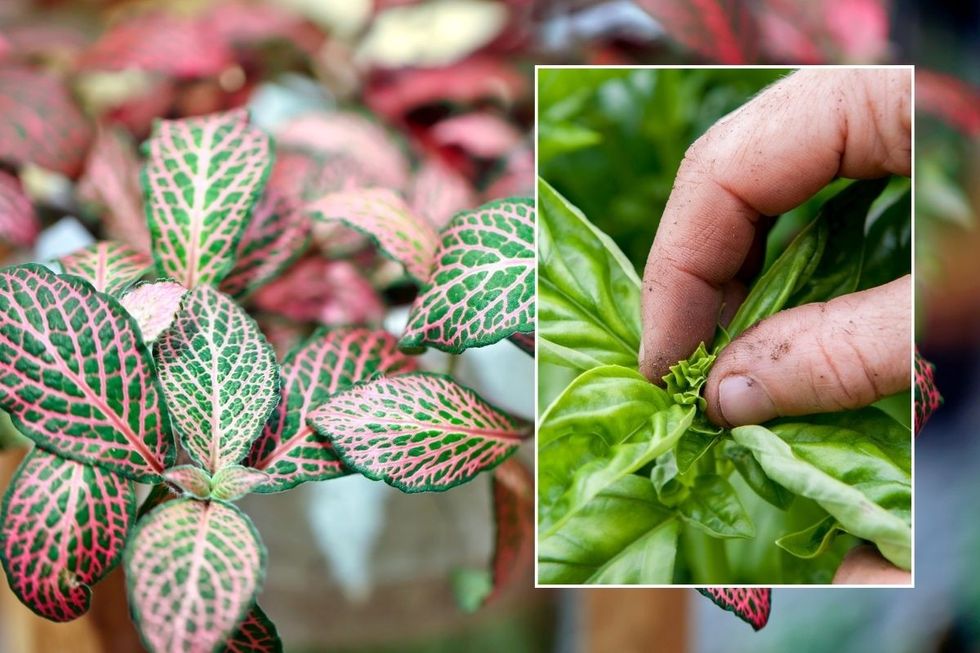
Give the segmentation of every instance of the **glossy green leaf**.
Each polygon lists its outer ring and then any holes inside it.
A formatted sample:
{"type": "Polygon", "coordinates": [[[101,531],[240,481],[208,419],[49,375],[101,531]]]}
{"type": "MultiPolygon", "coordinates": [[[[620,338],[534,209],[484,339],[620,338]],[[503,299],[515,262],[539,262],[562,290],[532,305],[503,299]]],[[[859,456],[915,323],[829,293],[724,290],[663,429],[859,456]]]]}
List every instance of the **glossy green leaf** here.
{"type": "Polygon", "coordinates": [[[539,540],[538,555],[538,582],[544,584],[611,583],[663,584],[672,582],[674,562],[677,545],[678,521],[658,501],[653,487],[647,479],[634,475],[627,475],[606,488],[590,501],[558,531],[539,540]]]}
{"type": "Polygon", "coordinates": [[[788,534],[780,538],[775,542],[779,547],[800,558],[809,559],[816,557],[826,551],[836,535],[842,530],[834,517],[828,516],[806,529],[788,534]]]}
{"type": "Polygon", "coordinates": [[[732,430],[736,442],[750,449],[768,476],[794,493],[813,499],[839,521],[843,529],[854,535],[874,542],[886,558],[903,569],[911,568],[911,474],[891,459],[889,449],[900,450],[900,446],[881,448],[876,440],[864,432],[838,426],[787,421],[773,425],[770,429],[760,426],[744,426],[732,430]]]}
{"type": "Polygon", "coordinates": [[[898,197],[872,224],[867,233],[865,248],[865,261],[857,290],[862,290],[881,285],[911,272],[912,250],[911,191],[909,190],[898,197]]]}
{"type": "MultiPolygon", "coordinates": [[[[818,216],[803,229],[769,268],[753,285],[749,293],[725,331],[733,339],[750,326],[784,308],[796,289],[800,288],[810,278],[819,262],[825,248],[827,239],[827,224],[818,216]]],[[[727,344],[724,340],[720,341],[716,337],[716,346],[727,344]]]]}
{"type": "Polygon", "coordinates": [[[751,489],[761,498],[777,508],[785,509],[792,503],[794,495],[783,487],[768,477],[765,472],[753,456],[750,450],[728,439],[724,444],[722,450],[723,454],[733,465],[751,489]]]}
{"type": "Polygon", "coordinates": [[[581,375],[556,401],[542,417],[539,432],[539,529],[544,536],[552,534],[601,491],[626,475],[636,471],[673,447],[691,424],[695,408],[668,404],[662,390],[646,382],[649,390],[644,391],[639,385],[642,376],[625,368],[606,366],[581,375]]]}
{"type": "Polygon", "coordinates": [[[667,408],[671,405],[666,393],[637,372],[620,366],[603,366],[589,371],[576,378],[540,417],[538,436],[538,486],[540,526],[553,521],[552,513],[572,484],[574,476],[583,466],[609,453],[608,448],[636,435],[638,440],[652,436],[650,416],[667,408]]]}
{"type": "Polygon", "coordinates": [[[754,536],[755,531],[750,518],[741,504],[734,490],[725,478],[714,474],[702,474],[697,477],[686,498],[678,507],[679,514],[691,525],[714,537],[727,538],[738,537],[749,538],[754,536]]]}
{"type": "Polygon", "coordinates": [[[611,240],[592,225],[585,216],[544,181],[539,179],[538,284],[538,322],[539,354],[543,361],[584,370],[612,363],[636,369],[641,330],[640,311],[640,281],[630,263],[611,240]]]}
{"type": "Polygon", "coordinates": [[[886,187],[887,178],[854,182],[823,205],[817,219],[825,222],[827,226],[827,237],[830,245],[826,247],[814,272],[798,289],[791,299],[789,305],[796,306],[811,302],[826,301],[856,290],[862,275],[865,251],[865,224],[872,204],[886,187]]]}

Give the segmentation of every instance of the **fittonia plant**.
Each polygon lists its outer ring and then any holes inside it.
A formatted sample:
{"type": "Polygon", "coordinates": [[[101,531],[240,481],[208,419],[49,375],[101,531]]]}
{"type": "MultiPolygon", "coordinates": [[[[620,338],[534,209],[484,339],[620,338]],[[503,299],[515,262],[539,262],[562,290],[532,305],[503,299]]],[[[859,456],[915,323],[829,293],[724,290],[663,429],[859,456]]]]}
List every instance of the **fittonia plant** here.
{"type": "MultiPolygon", "coordinates": [[[[613,243],[543,180],[539,185],[540,315],[541,395],[549,402],[540,419],[538,437],[538,580],[545,584],[688,584],[707,585],[829,583],[845,552],[861,540],[871,541],[888,560],[904,570],[911,567],[911,401],[908,393],[861,410],[788,418],[723,431],[706,420],[701,389],[717,354],[733,338],[759,320],[786,307],[828,299],[895,279],[909,272],[909,200],[901,181],[894,181],[879,202],[886,180],[853,182],[825,203],[820,212],[762,273],[726,330],[719,329],[712,348],[703,347],[673,368],[659,388],[636,371],[640,335],[640,283],[633,268],[613,243]]],[[[769,595],[748,593],[728,599],[756,626],[769,595]]]]}
{"type": "MultiPolygon", "coordinates": [[[[131,612],[147,647],[152,651],[281,651],[274,626],[255,602],[266,570],[266,551],[252,521],[233,502],[249,492],[280,492],[307,481],[326,480],[357,472],[410,492],[444,491],[508,460],[528,433],[530,426],[494,407],[448,376],[419,371],[412,353],[430,346],[455,352],[513,337],[531,338],[534,324],[534,209],[529,199],[507,199],[457,214],[440,229],[421,218],[395,192],[378,188],[347,191],[315,201],[310,213],[318,221],[340,220],[374,239],[421,287],[402,339],[374,327],[319,329],[279,361],[257,324],[235,300],[276,277],[306,244],[309,229],[289,227],[303,211],[263,191],[272,162],[269,136],[250,124],[243,110],[158,124],[147,144],[142,186],[153,256],[119,243],[101,242],[60,260],[59,272],[33,263],[0,270],[0,404],[35,445],[17,472],[3,502],[0,556],[13,592],[36,613],[56,621],[73,620],[88,610],[92,586],[124,559],[131,612]],[[138,511],[136,484],[156,486],[138,511]]],[[[528,549],[529,475],[514,459],[493,472],[498,542],[492,574],[499,587],[528,549]]]]}

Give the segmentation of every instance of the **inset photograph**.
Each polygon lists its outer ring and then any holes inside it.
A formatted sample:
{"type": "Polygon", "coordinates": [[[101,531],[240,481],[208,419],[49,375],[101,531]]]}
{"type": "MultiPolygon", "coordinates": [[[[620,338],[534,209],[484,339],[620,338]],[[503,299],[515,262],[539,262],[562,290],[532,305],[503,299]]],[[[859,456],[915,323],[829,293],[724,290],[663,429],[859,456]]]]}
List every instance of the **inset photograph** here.
{"type": "Polygon", "coordinates": [[[537,585],[711,585],[913,585],[911,139],[912,67],[702,68],[537,68],[538,114],[538,268],[537,585]]]}

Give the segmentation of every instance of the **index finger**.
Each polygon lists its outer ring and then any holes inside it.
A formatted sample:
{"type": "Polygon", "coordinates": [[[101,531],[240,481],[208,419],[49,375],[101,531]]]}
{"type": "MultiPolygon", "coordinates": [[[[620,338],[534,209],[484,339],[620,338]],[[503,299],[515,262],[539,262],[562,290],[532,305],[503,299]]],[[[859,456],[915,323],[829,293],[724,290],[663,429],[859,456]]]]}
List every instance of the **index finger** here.
{"type": "Polygon", "coordinates": [[[640,353],[640,370],[657,383],[673,364],[691,354],[701,341],[711,342],[722,305],[723,295],[745,261],[761,215],[775,216],[803,203],[836,177],[872,178],[890,174],[911,174],[911,68],[880,68],[876,69],[807,69],[791,74],[715,124],[689,148],[681,164],[644,271],[643,306],[643,341],[640,353]]]}

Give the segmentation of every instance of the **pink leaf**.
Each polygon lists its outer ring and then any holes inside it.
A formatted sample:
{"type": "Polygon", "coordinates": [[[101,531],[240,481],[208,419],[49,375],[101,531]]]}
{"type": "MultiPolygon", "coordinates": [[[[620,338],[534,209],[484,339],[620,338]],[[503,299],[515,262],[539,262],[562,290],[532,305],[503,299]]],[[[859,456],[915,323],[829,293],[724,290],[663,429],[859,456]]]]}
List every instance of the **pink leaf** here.
{"type": "Polygon", "coordinates": [[[980,89],[954,77],[919,68],[915,72],[915,102],[917,110],[937,117],[971,137],[980,136],[980,89]]]}
{"type": "Polygon", "coordinates": [[[119,242],[99,241],[59,259],[64,273],[80,277],[87,281],[97,290],[117,297],[148,271],[152,264],[149,256],[119,242]]]}
{"type": "Polygon", "coordinates": [[[444,147],[451,146],[460,148],[471,156],[488,159],[493,159],[503,156],[522,143],[522,134],[511,124],[495,114],[487,112],[473,112],[449,118],[438,123],[431,129],[431,136],[437,144],[444,147]]]}
{"type": "Polygon", "coordinates": [[[457,354],[468,348],[492,344],[513,334],[532,332],[534,327],[535,291],[534,207],[531,199],[514,198],[490,203],[474,210],[457,214],[441,234],[442,241],[435,255],[436,263],[430,279],[413,303],[400,346],[410,349],[431,346],[457,354]]]}
{"type": "Polygon", "coordinates": [[[187,290],[178,283],[167,281],[139,284],[120,298],[120,303],[137,322],[144,342],[149,343],[154,342],[172,323],[180,307],[181,302],[187,290]]]}
{"type": "Polygon", "coordinates": [[[446,165],[434,159],[429,159],[413,179],[410,195],[411,210],[416,214],[425,217],[435,228],[440,229],[448,223],[455,213],[476,206],[479,202],[471,185],[465,177],[446,165]]]}
{"type": "Polygon", "coordinates": [[[943,400],[936,386],[934,376],[934,366],[923,358],[922,358],[916,346],[915,357],[915,434],[919,432],[933,412],[941,405],[943,400]]]}
{"type": "Polygon", "coordinates": [[[732,612],[751,625],[755,630],[759,630],[765,626],[769,617],[771,606],[771,589],[729,588],[713,587],[715,588],[697,588],[700,593],[709,598],[721,607],[732,612]]]}
{"type": "Polygon", "coordinates": [[[504,161],[503,171],[484,191],[484,200],[492,200],[504,197],[515,196],[531,196],[534,192],[535,164],[533,150],[528,147],[522,147],[511,152],[504,161]]]}
{"type": "Polygon", "coordinates": [[[272,349],[250,316],[229,298],[209,286],[199,286],[185,296],[182,308],[172,325],[157,341],[156,350],[159,375],[175,427],[190,457],[213,474],[221,468],[238,462],[246,455],[278,401],[279,371],[272,349]]]}
{"type": "Polygon", "coordinates": [[[213,37],[203,22],[194,18],[167,11],[153,11],[127,18],[109,28],[100,38],[80,59],[79,66],[84,70],[100,70],[115,71],[133,68],[180,78],[190,78],[216,75],[234,62],[233,54],[223,39],[213,37]]]}
{"type": "Polygon", "coordinates": [[[310,148],[328,154],[344,155],[355,161],[372,184],[397,189],[404,188],[408,180],[408,164],[404,154],[382,127],[357,114],[337,112],[310,114],[301,116],[291,121],[277,133],[277,142],[286,146],[310,148]]]}
{"type": "Polygon", "coordinates": [[[347,261],[333,261],[315,257],[302,260],[284,273],[281,277],[261,288],[252,298],[253,304],[261,310],[302,322],[313,322],[330,326],[343,326],[359,324],[378,324],[384,317],[384,305],[377,292],[356,266],[347,261]]]}
{"type": "Polygon", "coordinates": [[[318,221],[339,221],[370,237],[387,256],[403,265],[407,273],[420,283],[424,283],[428,278],[439,239],[433,228],[424,220],[417,216],[400,196],[390,190],[380,188],[334,193],[330,194],[310,204],[307,211],[318,221]]]}
{"type": "Polygon", "coordinates": [[[203,502],[190,499],[178,499],[155,508],[138,523],[126,551],[127,581],[130,609],[150,653],[210,653],[229,639],[251,608],[264,576],[266,553],[252,522],[233,505],[217,501],[203,502]]]}
{"type": "Polygon", "coordinates": [[[283,648],[275,626],[261,608],[256,603],[245,619],[238,627],[220,653],[282,653],[283,648]]]}
{"type": "Polygon", "coordinates": [[[331,442],[342,462],[350,468],[374,480],[381,480],[405,492],[442,491],[471,480],[478,473],[494,467],[513,453],[526,433],[526,426],[482,400],[477,394],[442,375],[418,372],[366,382],[335,395],[309,415],[308,423],[331,442]]]}
{"type": "Polygon", "coordinates": [[[158,123],[146,148],[150,156],[142,180],[152,238],[154,256],[161,272],[189,288],[202,284],[219,282],[232,270],[236,250],[252,214],[253,207],[262,192],[271,163],[269,138],[264,132],[248,124],[248,113],[243,109],[204,117],[158,123]]]}
{"type": "Polygon", "coordinates": [[[493,561],[493,590],[485,602],[494,601],[517,577],[530,577],[533,566],[534,534],[534,475],[513,455],[495,469],[493,475],[493,497],[496,534],[493,561]]]}
{"type": "Polygon", "coordinates": [[[753,62],[756,58],[757,35],[754,21],[747,5],[743,0],[692,0],[688,3],[675,0],[637,0],[637,4],[651,14],[665,29],[669,38],[694,51],[707,60],[727,64],[743,64],[753,62]]]}
{"type": "Polygon", "coordinates": [[[0,239],[17,247],[32,247],[40,231],[40,223],[29,198],[25,194],[18,178],[0,169],[0,239]]]}
{"type": "Polygon", "coordinates": [[[38,265],[31,264],[0,270],[0,406],[10,414],[16,428],[42,446],[77,461],[98,465],[140,482],[157,482],[175,456],[167,413],[149,352],[143,344],[131,317],[115,300],[94,290],[88,283],[74,276],[60,277],[38,265]]]}
{"type": "Polygon", "coordinates": [[[765,0],[759,11],[759,23],[762,34],[762,44],[771,60],[795,64],[818,63],[837,60],[870,62],[887,56],[889,27],[887,9],[883,0],[830,0],[818,3],[805,0],[765,0]]]}
{"type": "Polygon", "coordinates": [[[299,203],[304,203],[330,193],[345,190],[350,190],[371,185],[370,175],[362,169],[360,162],[345,153],[325,152],[303,147],[283,147],[280,142],[277,146],[275,163],[271,172],[267,187],[299,203]]]}
{"type": "Polygon", "coordinates": [[[309,244],[311,227],[309,218],[299,208],[297,203],[269,188],[258,204],[237,248],[235,266],[220,285],[222,291],[239,300],[249,295],[257,289],[275,279],[301,255],[309,244]]]}
{"type": "Polygon", "coordinates": [[[512,104],[527,92],[527,81],[514,65],[500,58],[487,55],[478,55],[452,65],[438,68],[415,68],[397,72],[376,75],[368,84],[365,94],[365,101],[372,110],[393,120],[400,120],[409,112],[421,106],[444,102],[451,102],[464,105],[487,99],[512,104]]]}
{"type": "Polygon", "coordinates": [[[0,160],[16,166],[32,164],[73,177],[79,173],[92,136],[91,127],[76,105],[64,83],[53,76],[18,67],[0,68],[0,115],[4,116],[0,124],[0,160]]]}
{"type": "Polygon", "coordinates": [[[326,480],[347,473],[333,452],[329,442],[317,434],[307,423],[307,416],[311,410],[326,402],[331,396],[379,374],[393,375],[414,371],[416,362],[397,349],[397,341],[392,335],[384,331],[361,328],[330,330],[320,329],[306,342],[287,356],[282,367],[282,398],[252,449],[246,464],[267,473],[270,479],[257,492],[276,492],[286,490],[306,481],[326,480]]]}
{"type": "Polygon", "coordinates": [[[211,4],[202,20],[204,29],[210,38],[224,42],[230,46],[264,42],[274,38],[296,42],[297,45],[313,54],[322,37],[315,39],[315,32],[306,29],[302,19],[279,5],[266,2],[255,2],[247,0],[223,0],[211,4]]]}
{"type": "Polygon", "coordinates": [[[845,60],[868,62],[878,60],[887,54],[889,26],[888,13],[884,0],[827,0],[822,3],[828,34],[845,60]]]}
{"type": "Polygon", "coordinates": [[[132,482],[107,471],[62,458],[36,447],[24,460],[12,480],[4,500],[0,522],[0,557],[11,588],[21,601],[39,615],[54,621],[63,622],[77,618],[88,610],[92,586],[113,569],[122,555],[129,529],[136,516],[136,502],[132,482]]]}
{"type": "Polygon", "coordinates": [[[99,206],[102,213],[102,220],[106,234],[112,238],[123,242],[143,252],[150,252],[150,238],[146,218],[143,210],[142,195],[139,183],[140,164],[133,145],[121,130],[102,126],[98,131],[85,165],[85,169],[77,187],[78,196],[84,201],[99,206]]]}
{"type": "Polygon", "coordinates": [[[181,465],[168,469],[164,474],[164,480],[192,498],[203,500],[209,499],[211,495],[211,477],[206,471],[195,465],[181,465]]]}

